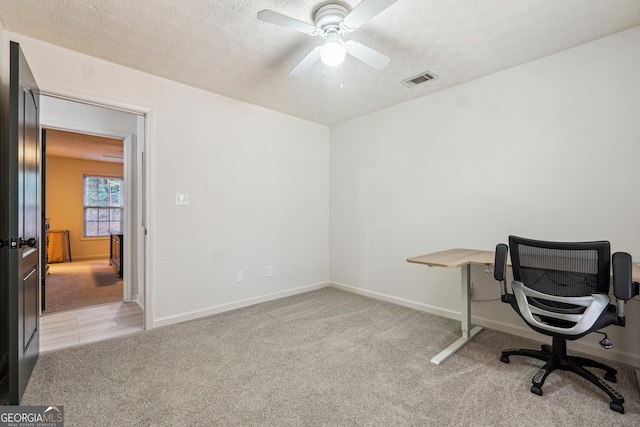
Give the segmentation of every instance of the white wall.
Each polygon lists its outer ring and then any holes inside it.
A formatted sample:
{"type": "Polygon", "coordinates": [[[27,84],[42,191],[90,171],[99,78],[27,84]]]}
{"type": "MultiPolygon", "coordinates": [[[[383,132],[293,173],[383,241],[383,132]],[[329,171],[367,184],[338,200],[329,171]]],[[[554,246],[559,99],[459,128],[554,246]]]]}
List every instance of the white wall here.
{"type": "MultiPolygon", "coordinates": [[[[332,127],[331,134],[331,280],[369,293],[376,292],[420,304],[428,310],[453,316],[459,312],[459,271],[433,268],[406,263],[408,257],[455,247],[492,249],[511,234],[554,240],[610,239],[613,251],[628,251],[640,262],[640,241],[638,184],[640,180],[640,84],[636,73],[640,66],[640,26],[564,52],[332,127]]],[[[473,310],[491,323],[521,323],[504,303],[474,303],[473,310]]],[[[640,366],[640,342],[637,338],[640,327],[635,327],[615,343],[620,354],[628,352],[640,366]]],[[[481,298],[499,297],[498,286],[478,268],[474,276],[477,292],[490,292],[481,298]]],[[[640,325],[639,302],[628,303],[631,326],[640,325]]]]}
{"type": "Polygon", "coordinates": [[[151,203],[148,213],[150,264],[147,305],[151,309],[155,325],[170,323],[314,287],[328,282],[329,218],[329,165],[328,128],[323,126],[203,91],[83,55],[16,34],[6,33],[8,38],[20,43],[41,89],[78,98],[141,110],[149,110],[146,162],[149,172],[148,193],[151,203]],[[174,207],[175,192],[189,193],[190,207],[174,207]],[[236,270],[244,270],[245,282],[236,284],[236,270]],[[266,266],[273,266],[273,278],[266,278],[266,266]]]}

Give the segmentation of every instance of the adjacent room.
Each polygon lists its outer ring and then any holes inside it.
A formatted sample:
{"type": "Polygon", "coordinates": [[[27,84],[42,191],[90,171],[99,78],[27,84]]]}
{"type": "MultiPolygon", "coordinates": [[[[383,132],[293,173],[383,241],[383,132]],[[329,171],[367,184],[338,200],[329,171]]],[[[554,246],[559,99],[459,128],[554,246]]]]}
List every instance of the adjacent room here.
{"type": "Polygon", "coordinates": [[[124,207],[123,162],[123,141],[77,133],[48,129],[46,133],[46,206],[45,210],[48,227],[46,304],[44,310],[45,314],[123,300],[119,258],[120,248],[117,238],[121,235],[124,207]],[[95,275],[96,282],[89,281],[95,275]]]}
{"type": "MultiPolygon", "coordinates": [[[[18,42],[43,97],[104,107],[138,116],[129,165],[108,161],[71,166],[82,159],[47,158],[47,170],[102,179],[110,190],[116,177],[133,186],[133,201],[112,208],[116,222],[118,208],[137,212],[124,225],[124,235],[135,235],[134,273],[145,329],[122,337],[40,353],[21,400],[21,405],[63,405],[67,422],[82,425],[109,418],[119,425],[640,425],[640,393],[636,371],[640,366],[640,299],[633,288],[640,265],[640,233],[635,185],[640,181],[640,80],[640,3],[636,0],[601,2],[534,0],[461,2],[350,0],[337,2],[225,1],[166,2],[113,0],[53,1],[49,2],[0,0],[2,88],[10,87],[10,42],[18,42]],[[504,358],[503,349],[552,347],[564,341],[533,329],[516,310],[513,282],[517,271],[509,257],[503,278],[493,251],[511,236],[554,242],[609,241],[612,253],[630,254],[615,261],[609,292],[598,290],[609,323],[597,322],[578,339],[568,338],[567,352],[612,366],[616,372],[593,369],[601,386],[562,368],[549,373],[539,394],[534,381],[545,363],[533,356],[504,358]],[[454,249],[465,251],[463,259],[435,259],[427,256],[454,249]],[[330,47],[339,50],[338,65],[327,58],[330,47]],[[624,397],[622,404],[602,388],[613,388],[624,397]],[[458,339],[465,344],[438,359],[458,339]],[[624,281],[631,295],[620,293],[624,281]]],[[[52,231],[69,230],[71,253],[51,268],[93,256],[79,245],[94,243],[80,224],[61,223],[47,186],[46,210],[52,231]]],[[[75,130],[60,118],[52,128],[75,130]]],[[[94,253],[102,259],[111,252],[105,245],[94,253]]],[[[59,110],[51,103],[42,112],[59,110]]]]}

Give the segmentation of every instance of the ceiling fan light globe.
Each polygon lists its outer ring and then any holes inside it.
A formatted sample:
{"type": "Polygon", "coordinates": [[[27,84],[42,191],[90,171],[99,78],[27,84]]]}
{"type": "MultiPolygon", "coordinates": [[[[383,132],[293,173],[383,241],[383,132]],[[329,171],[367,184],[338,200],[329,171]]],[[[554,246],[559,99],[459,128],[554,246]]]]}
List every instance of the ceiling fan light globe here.
{"type": "Polygon", "coordinates": [[[323,63],[327,66],[336,66],[342,64],[344,61],[346,53],[345,49],[343,45],[340,41],[336,40],[327,40],[321,51],[321,59],[323,63]]]}

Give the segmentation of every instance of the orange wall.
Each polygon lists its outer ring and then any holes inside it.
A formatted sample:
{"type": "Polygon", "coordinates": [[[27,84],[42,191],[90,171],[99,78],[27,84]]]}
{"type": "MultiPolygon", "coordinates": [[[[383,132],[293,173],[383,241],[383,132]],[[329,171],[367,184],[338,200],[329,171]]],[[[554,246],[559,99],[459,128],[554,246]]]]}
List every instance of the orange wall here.
{"type": "Polygon", "coordinates": [[[46,217],[50,220],[50,230],[69,230],[70,234],[71,251],[72,259],[76,260],[96,258],[105,258],[109,256],[109,237],[97,237],[87,238],[83,237],[83,179],[84,175],[123,177],[123,165],[119,163],[114,163],[83,160],[46,156],[46,217]]]}

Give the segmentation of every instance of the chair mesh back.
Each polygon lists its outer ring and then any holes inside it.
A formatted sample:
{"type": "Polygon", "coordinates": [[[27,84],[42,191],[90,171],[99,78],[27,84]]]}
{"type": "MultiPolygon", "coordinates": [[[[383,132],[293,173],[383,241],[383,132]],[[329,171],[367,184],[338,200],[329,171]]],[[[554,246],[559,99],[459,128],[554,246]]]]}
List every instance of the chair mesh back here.
{"type": "Polygon", "coordinates": [[[569,243],[547,242],[536,241],[510,236],[511,255],[514,274],[514,279],[524,283],[527,287],[546,294],[569,297],[590,295],[594,293],[607,293],[609,289],[610,248],[608,241],[569,243]]]}

